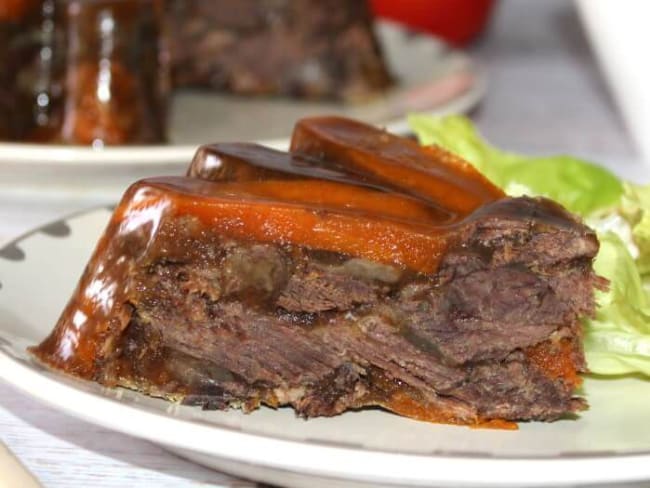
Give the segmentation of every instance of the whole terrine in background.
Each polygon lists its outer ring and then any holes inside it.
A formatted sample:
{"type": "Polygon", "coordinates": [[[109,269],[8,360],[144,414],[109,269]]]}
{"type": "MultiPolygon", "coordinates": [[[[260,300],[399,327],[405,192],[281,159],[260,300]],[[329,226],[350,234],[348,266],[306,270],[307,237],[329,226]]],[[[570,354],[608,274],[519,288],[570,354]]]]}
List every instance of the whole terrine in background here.
{"type": "Polygon", "coordinates": [[[170,0],[167,12],[169,23],[174,82],[178,86],[204,87],[237,93],[262,95],[277,94],[298,97],[340,99],[348,101],[363,100],[391,86],[391,78],[382,58],[381,50],[373,31],[373,18],[366,2],[357,0],[221,0],[217,3],[211,0],[170,0]]]}
{"type": "Polygon", "coordinates": [[[199,88],[245,95],[275,95],[299,98],[339,100],[350,102],[363,101],[383,92],[393,83],[373,29],[373,18],[366,1],[350,0],[167,0],[14,0],[0,1],[0,95],[0,140],[95,146],[163,143],[167,140],[167,106],[170,88],[199,88]],[[170,59],[173,67],[173,80],[169,80],[170,59]]]}

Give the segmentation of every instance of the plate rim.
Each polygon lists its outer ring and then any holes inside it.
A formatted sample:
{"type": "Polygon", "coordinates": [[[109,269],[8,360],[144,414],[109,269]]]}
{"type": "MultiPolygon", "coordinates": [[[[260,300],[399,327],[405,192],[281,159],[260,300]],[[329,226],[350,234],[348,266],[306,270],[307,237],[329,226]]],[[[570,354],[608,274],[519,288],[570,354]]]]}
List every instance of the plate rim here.
{"type": "MultiPolygon", "coordinates": [[[[193,419],[179,418],[141,406],[124,403],[113,398],[79,388],[73,383],[83,381],[48,369],[33,361],[34,366],[22,363],[0,348],[0,379],[40,402],[97,425],[164,445],[200,453],[209,456],[261,465],[269,468],[346,480],[405,483],[415,486],[425,483],[471,483],[480,486],[532,484],[537,485],[636,481],[650,479],[650,450],[622,452],[568,452],[546,456],[494,456],[453,451],[440,451],[422,454],[349,446],[324,441],[287,439],[269,434],[247,432],[225,425],[217,425],[193,419]],[[531,469],[538,473],[537,479],[530,481],[531,469]],[[262,459],[252,453],[260,451],[268,454],[262,459]],[[302,464],[289,463],[286,459],[300,459],[302,464]],[[467,463],[471,463],[474,470],[467,470],[467,463]],[[73,379],[70,383],[59,379],[73,379]],[[118,419],[126,419],[122,424],[118,419]]],[[[103,212],[107,222],[111,211],[104,205],[79,211],[32,229],[14,238],[0,242],[0,251],[19,244],[52,224],[103,212]]]]}
{"type": "Polygon", "coordinates": [[[422,483],[470,483],[484,486],[530,484],[538,485],[637,481],[650,478],[650,453],[603,453],[558,457],[499,457],[459,455],[444,452],[427,455],[335,446],[315,441],[300,441],[241,431],[234,428],[174,417],[79,389],[22,364],[0,349],[0,378],[39,401],[83,420],[120,432],[164,445],[200,453],[210,456],[262,465],[270,468],[347,480],[405,483],[415,486],[422,483]],[[530,480],[530,472],[539,473],[536,480],[530,480]],[[286,459],[300,459],[300,464],[290,463],[286,459]],[[263,460],[254,452],[265,452],[263,460]],[[113,421],[113,419],[130,419],[126,422],[113,421]],[[11,381],[12,376],[23,381],[11,381]],[[473,470],[467,470],[468,464],[472,465],[473,470]]]}

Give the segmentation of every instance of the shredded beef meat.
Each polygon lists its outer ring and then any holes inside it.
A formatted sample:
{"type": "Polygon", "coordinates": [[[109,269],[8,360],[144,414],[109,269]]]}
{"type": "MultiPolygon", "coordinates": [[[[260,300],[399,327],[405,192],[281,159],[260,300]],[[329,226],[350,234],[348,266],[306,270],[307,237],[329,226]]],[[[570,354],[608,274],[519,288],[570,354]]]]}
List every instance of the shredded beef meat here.
{"type": "Polygon", "coordinates": [[[160,229],[162,243],[166,233],[185,245],[165,248],[165,257],[133,271],[130,299],[133,316],[112,361],[115,367],[107,369],[105,381],[146,389],[155,395],[184,397],[184,402],[210,408],[240,407],[248,411],[260,405],[291,405],[304,417],[334,415],[351,408],[377,404],[395,410],[396,384],[419,402],[453,413],[454,418],[467,424],[481,418],[550,420],[585,407],[583,401],[573,397],[574,386],[546,374],[526,354],[527,348],[546,342],[568,340],[580,357],[579,318],[594,311],[593,288],[599,285],[589,263],[598,246],[594,237],[575,222],[535,229],[523,224],[509,206],[535,206],[539,203],[528,199],[510,199],[500,204],[492,218],[478,220],[464,231],[463,239],[444,256],[437,274],[425,275],[334,253],[314,252],[271,244],[255,244],[203,236],[202,244],[186,251],[194,223],[182,220],[160,229]],[[164,370],[163,381],[151,382],[152,369],[164,370]]]}

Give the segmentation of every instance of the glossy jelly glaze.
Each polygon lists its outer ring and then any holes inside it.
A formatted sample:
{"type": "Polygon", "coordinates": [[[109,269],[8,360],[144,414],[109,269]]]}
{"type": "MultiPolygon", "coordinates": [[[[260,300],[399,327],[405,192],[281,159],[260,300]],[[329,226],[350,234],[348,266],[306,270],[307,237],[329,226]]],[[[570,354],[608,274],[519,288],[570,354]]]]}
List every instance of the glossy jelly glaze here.
{"type": "MultiPolygon", "coordinates": [[[[279,151],[252,143],[218,143],[200,146],[187,172],[187,176],[215,182],[270,182],[304,180],[304,185],[312,181],[313,187],[334,188],[338,186],[327,184],[333,182],[339,183],[338,187],[349,196],[353,194],[366,195],[369,200],[375,199],[384,202],[374,209],[381,213],[392,213],[395,205],[410,207],[410,220],[417,220],[421,218],[426,222],[436,224],[450,223],[458,219],[458,213],[453,212],[429,198],[419,198],[396,190],[383,178],[351,172],[344,162],[324,161],[307,156],[279,151]]],[[[294,193],[301,201],[309,197],[312,192],[294,193]]],[[[348,202],[348,207],[355,206],[348,202]]]]}
{"type": "Polygon", "coordinates": [[[63,144],[77,144],[93,146],[160,143],[166,140],[166,122],[168,87],[168,69],[165,52],[160,49],[159,35],[162,29],[162,3],[158,0],[3,0],[0,5],[0,59],[3,68],[0,77],[0,92],[6,91],[12,100],[8,107],[9,129],[1,138],[14,141],[63,144]]]}
{"type": "MultiPolygon", "coordinates": [[[[121,336],[135,312],[129,301],[135,281],[129,278],[137,271],[181,253],[190,256],[196,243],[209,244],[216,234],[241,243],[273,244],[288,249],[322,251],[389,265],[414,275],[433,276],[448,248],[461,241],[477,222],[489,222],[504,218],[519,221],[523,227],[540,230],[561,229],[580,238],[574,241],[591,249],[575,249],[575,255],[593,255],[597,247],[596,236],[558,205],[545,199],[510,199],[467,164],[438,149],[419,148],[415,143],[358,123],[342,119],[325,118],[299,122],[291,147],[310,154],[284,153],[249,144],[217,144],[201,147],[188,171],[188,177],[166,177],[143,180],[131,186],[116,209],[72,297],[51,335],[41,344],[30,349],[35,356],[52,367],[79,376],[111,384],[102,372],[116,354],[121,336]],[[174,222],[183,221],[191,236],[166,231],[164,239],[159,236],[161,228],[174,229],[174,222]]],[[[389,392],[384,387],[384,396],[375,402],[402,414],[427,420],[454,422],[406,388],[389,392]]],[[[552,353],[538,352],[537,362],[543,366],[552,353]]],[[[575,383],[576,363],[566,366],[575,383]]]]}
{"type": "Polygon", "coordinates": [[[294,128],[290,151],[324,161],[331,161],[345,167],[348,172],[358,174],[368,178],[376,178],[400,192],[418,196],[431,202],[435,202],[462,216],[490,202],[505,196],[504,192],[489,181],[469,163],[438,146],[424,147],[412,140],[394,135],[358,121],[336,117],[315,117],[300,120],[294,128]]]}

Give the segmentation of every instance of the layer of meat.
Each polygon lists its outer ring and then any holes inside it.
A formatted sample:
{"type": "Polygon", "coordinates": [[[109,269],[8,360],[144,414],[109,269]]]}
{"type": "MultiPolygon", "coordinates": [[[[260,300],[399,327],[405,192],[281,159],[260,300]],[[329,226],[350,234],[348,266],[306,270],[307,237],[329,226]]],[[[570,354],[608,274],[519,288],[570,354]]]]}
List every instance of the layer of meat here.
{"type": "Polygon", "coordinates": [[[347,409],[376,405],[417,417],[410,405],[426,407],[426,419],[469,424],[492,418],[511,420],[550,420],[584,407],[584,401],[573,396],[576,385],[568,376],[551,374],[531,351],[541,350],[569,358],[569,367],[578,371],[584,368],[579,318],[594,313],[593,288],[603,285],[590,268],[598,246],[595,236],[576,221],[548,218],[545,226],[520,218],[523,208],[536,212],[550,203],[522,198],[502,200],[464,227],[462,238],[444,257],[437,273],[428,276],[335,253],[310,251],[300,247],[233,241],[203,230],[197,238],[196,223],[189,217],[168,222],[159,229],[156,241],[166,244],[153,254],[156,258],[131,269],[128,286],[132,317],[111,356],[103,358],[101,382],[137,388],[148,393],[214,408],[292,405],[304,417],[335,415],[347,409]]]}

